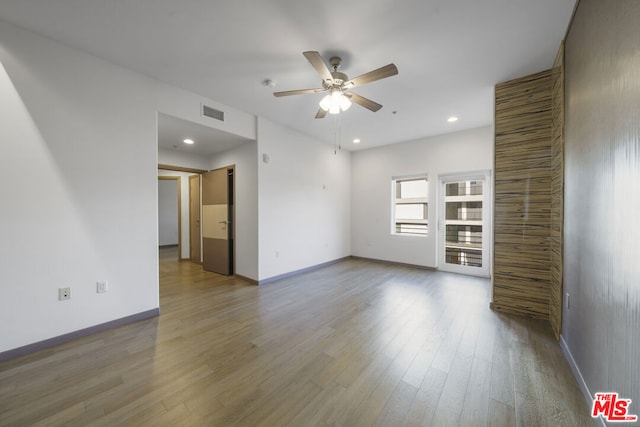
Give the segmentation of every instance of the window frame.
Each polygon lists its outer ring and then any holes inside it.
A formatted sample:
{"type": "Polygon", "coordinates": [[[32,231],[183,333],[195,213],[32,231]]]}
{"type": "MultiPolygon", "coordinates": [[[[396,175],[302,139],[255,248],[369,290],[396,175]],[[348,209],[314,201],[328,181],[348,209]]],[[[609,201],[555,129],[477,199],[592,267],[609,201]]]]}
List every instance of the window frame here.
{"type": "Polygon", "coordinates": [[[428,174],[420,174],[404,176],[394,176],[391,180],[391,220],[390,229],[392,235],[402,236],[425,237],[429,236],[429,183],[428,174]],[[425,197],[397,197],[401,183],[407,181],[421,181],[425,181],[427,188],[427,193],[425,197]],[[422,205],[423,213],[423,219],[399,218],[396,217],[396,209],[398,205],[422,205]],[[425,225],[425,232],[399,231],[399,227],[403,225],[425,225]]]}

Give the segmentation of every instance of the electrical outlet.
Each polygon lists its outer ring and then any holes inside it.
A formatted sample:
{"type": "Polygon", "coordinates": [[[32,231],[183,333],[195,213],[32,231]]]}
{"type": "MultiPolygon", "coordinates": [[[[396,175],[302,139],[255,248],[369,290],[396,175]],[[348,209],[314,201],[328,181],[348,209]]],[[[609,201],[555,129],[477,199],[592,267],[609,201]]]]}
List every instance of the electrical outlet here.
{"type": "Polygon", "coordinates": [[[105,279],[104,281],[100,281],[96,282],[96,292],[99,293],[104,293],[108,291],[108,283],[105,279]]]}
{"type": "Polygon", "coordinates": [[[65,300],[69,300],[71,297],[71,288],[69,287],[65,287],[67,288],[59,288],[58,293],[58,299],[61,301],[65,300]]]}

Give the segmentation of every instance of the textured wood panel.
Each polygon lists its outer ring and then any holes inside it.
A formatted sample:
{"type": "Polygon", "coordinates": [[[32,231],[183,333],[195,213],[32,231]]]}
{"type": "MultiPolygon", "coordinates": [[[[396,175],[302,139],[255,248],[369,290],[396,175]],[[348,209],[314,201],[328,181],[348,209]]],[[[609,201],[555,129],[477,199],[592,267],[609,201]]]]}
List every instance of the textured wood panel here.
{"type": "Polygon", "coordinates": [[[495,87],[495,174],[493,307],[499,311],[545,319],[549,318],[551,250],[550,246],[552,158],[551,152],[552,112],[551,98],[553,83],[551,69],[535,74],[500,84],[495,87]]]}
{"type": "Polygon", "coordinates": [[[564,46],[562,42],[557,54],[552,71],[553,88],[552,93],[552,105],[551,186],[551,222],[550,237],[551,255],[549,319],[557,339],[560,337],[562,321],[563,297],[563,206],[564,182],[564,46]]]}

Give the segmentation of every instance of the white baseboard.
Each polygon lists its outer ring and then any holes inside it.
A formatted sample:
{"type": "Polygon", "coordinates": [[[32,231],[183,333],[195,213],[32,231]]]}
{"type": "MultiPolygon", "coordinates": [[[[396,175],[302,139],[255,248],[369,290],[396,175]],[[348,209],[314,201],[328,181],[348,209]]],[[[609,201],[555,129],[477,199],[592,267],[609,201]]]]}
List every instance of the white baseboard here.
{"type": "MultiPolygon", "coordinates": [[[[590,408],[593,402],[593,395],[590,390],[569,348],[563,336],[561,334],[560,341],[560,346],[566,358],[577,381],[581,391],[587,403],[587,407],[590,408]]],[[[607,427],[602,417],[598,417],[600,418],[594,419],[594,423],[603,427],[607,427]]]]}

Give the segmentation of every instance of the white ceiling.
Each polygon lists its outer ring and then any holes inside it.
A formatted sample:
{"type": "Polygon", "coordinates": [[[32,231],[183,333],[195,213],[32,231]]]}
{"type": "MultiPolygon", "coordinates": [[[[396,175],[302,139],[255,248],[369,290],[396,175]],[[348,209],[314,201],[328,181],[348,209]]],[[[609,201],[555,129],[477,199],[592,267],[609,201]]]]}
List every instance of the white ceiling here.
{"type": "Polygon", "coordinates": [[[216,153],[223,152],[252,140],[202,125],[164,114],[158,114],[158,147],[163,149],[180,151],[189,153],[195,155],[210,156],[216,153]],[[184,139],[191,139],[195,144],[189,145],[183,143],[184,139]]]}
{"type": "Polygon", "coordinates": [[[340,134],[344,149],[362,149],[492,124],[493,117],[493,87],[497,83],[549,68],[566,31],[576,0],[326,0],[319,2],[308,0],[121,0],[99,1],[77,0],[1,0],[0,18],[137,71],[244,111],[267,118],[328,142],[333,142],[335,121],[331,115],[322,120],[314,119],[322,94],[274,98],[273,91],[320,87],[320,77],[302,55],[305,50],[318,50],[326,59],[336,53],[343,58],[342,71],[353,77],[392,62],[398,66],[399,75],[356,88],[356,92],[384,105],[379,112],[373,113],[356,105],[340,116],[340,134]],[[261,83],[267,78],[278,83],[272,90],[261,83]],[[446,122],[450,115],[459,116],[459,121],[453,124],[446,122]],[[356,136],[363,141],[357,147],[350,142],[356,136]]]}

